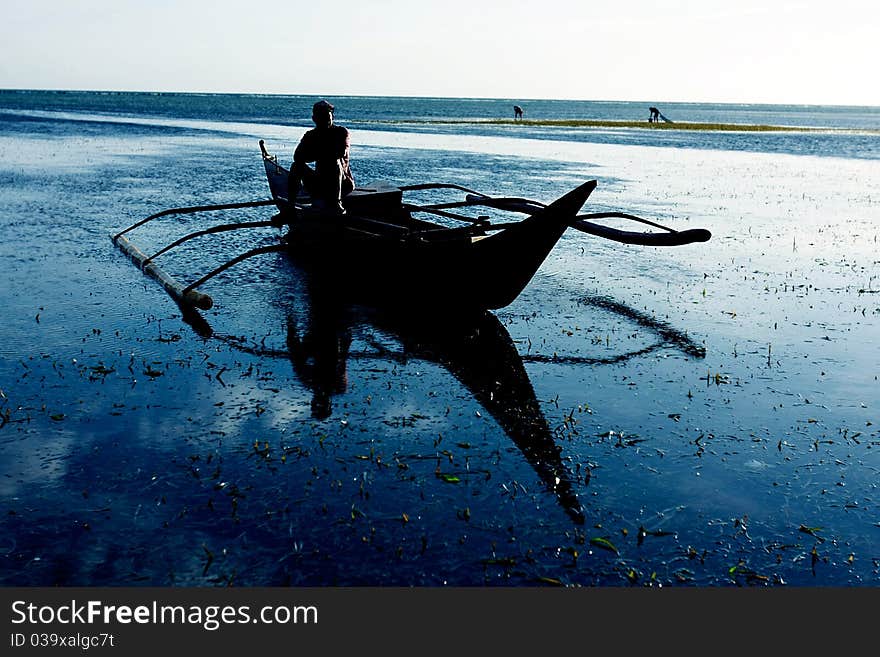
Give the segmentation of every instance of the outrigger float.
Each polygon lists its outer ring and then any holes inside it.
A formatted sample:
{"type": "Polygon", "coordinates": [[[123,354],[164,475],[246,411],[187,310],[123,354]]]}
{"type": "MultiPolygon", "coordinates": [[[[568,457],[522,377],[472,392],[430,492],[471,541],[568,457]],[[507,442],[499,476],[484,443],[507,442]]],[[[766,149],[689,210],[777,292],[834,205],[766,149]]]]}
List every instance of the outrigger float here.
{"type": "Polygon", "coordinates": [[[304,195],[288,198],[288,173],[259,141],[272,199],[258,201],[168,209],[149,216],[111,236],[114,243],[147,274],[158,280],[179,305],[207,310],[213,306],[213,298],[198,289],[215,276],[248,258],[268,253],[285,252],[320,275],[341,283],[346,290],[374,300],[407,303],[425,299],[432,304],[472,310],[500,309],[512,303],[525,288],[565,231],[570,228],[595,236],[627,244],[650,246],[677,246],[710,240],[710,232],[703,229],[675,230],[637,216],[620,212],[579,213],[598,182],[588,181],[549,204],[523,198],[489,196],[454,184],[433,183],[394,187],[383,185],[356,189],[342,200],[347,212],[341,216],[327,216],[304,195]],[[277,243],[259,246],[242,253],[189,284],[181,284],[156,263],[156,259],[185,242],[206,235],[234,230],[289,225],[289,232],[277,243]],[[148,256],[129,239],[128,233],[153,220],[170,215],[275,205],[278,212],[269,220],[215,225],[183,236],[148,256]],[[455,190],[465,194],[465,200],[431,204],[411,204],[403,199],[406,192],[441,189],[455,190]],[[625,231],[594,222],[608,218],[626,219],[651,227],[651,231],[625,231]],[[466,208],[488,209],[509,215],[526,215],[515,220],[493,222],[488,215],[468,216],[462,212],[466,208]],[[435,217],[460,223],[451,227],[421,217],[435,217]]]}

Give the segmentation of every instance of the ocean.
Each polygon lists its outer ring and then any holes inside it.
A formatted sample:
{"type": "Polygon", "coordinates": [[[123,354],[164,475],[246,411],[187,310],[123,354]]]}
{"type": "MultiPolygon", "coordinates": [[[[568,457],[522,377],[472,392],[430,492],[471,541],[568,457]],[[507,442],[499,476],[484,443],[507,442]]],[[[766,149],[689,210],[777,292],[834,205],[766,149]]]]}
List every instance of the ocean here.
{"type": "MultiPolygon", "coordinates": [[[[659,110],[673,121],[778,126],[772,132],[650,129],[647,102],[357,97],[332,97],[338,121],[352,132],[352,167],[358,184],[448,182],[491,194],[551,201],[587,179],[599,182],[584,211],[623,211],[679,228],[707,228],[710,242],[669,248],[627,246],[569,230],[515,303],[464,325],[335,301],[279,253],[245,261],[205,285],[216,305],[194,319],[114,246],[109,235],[167,208],[268,199],[258,139],[286,164],[309,122],[314,97],[0,90],[0,301],[5,313],[0,354],[0,583],[7,586],[103,585],[152,586],[502,586],[863,587],[880,585],[880,259],[880,108],[663,103],[659,110]],[[513,103],[523,107],[526,119],[644,120],[645,127],[569,127],[483,123],[513,117],[513,103]]],[[[254,246],[276,243],[281,233],[270,227],[201,237],[160,258],[167,271],[187,282],[254,246]]],[[[269,207],[158,218],[129,235],[146,252],[213,223],[266,220],[269,207]]],[[[418,198],[449,201],[447,192],[431,191],[418,198]]]]}
{"type": "MultiPolygon", "coordinates": [[[[688,131],[651,131],[614,128],[583,130],[529,126],[451,125],[431,121],[481,121],[513,118],[513,103],[523,106],[525,119],[537,121],[572,120],[647,121],[650,101],[638,102],[378,97],[332,97],[337,122],[355,129],[407,131],[490,136],[515,136],[526,139],[560,139],[598,143],[802,154],[880,159],[875,133],[880,129],[880,107],[680,103],[663,104],[664,116],[678,122],[718,124],[761,125],[818,129],[810,133],[781,131],[758,135],[746,132],[688,131]]],[[[293,95],[207,94],[50,91],[0,90],[0,112],[39,116],[39,112],[73,112],[83,118],[93,113],[99,120],[192,120],[223,124],[230,123],[311,127],[311,107],[318,97],[293,95]]]]}

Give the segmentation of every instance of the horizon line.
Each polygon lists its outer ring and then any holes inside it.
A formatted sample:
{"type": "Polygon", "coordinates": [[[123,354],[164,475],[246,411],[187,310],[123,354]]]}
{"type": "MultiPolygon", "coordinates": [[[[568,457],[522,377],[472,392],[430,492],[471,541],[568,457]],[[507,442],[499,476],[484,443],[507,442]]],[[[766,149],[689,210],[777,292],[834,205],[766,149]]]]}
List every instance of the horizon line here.
{"type": "Polygon", "coordinates": [[[228,96],[253,96],[298,97],[371,98],[423,99],[438,100],[506,101],[515,103],[556,101],[561,102],[609,103],[666,103],[678,105],[693,105],[704,104],[742,106],[783,106],[865,108],[880,109],[880,104],[799,102],[691,100],[652,99],[592,99],[567,97],[531,97],[473,96],[401,94],[331,93],[269,91],[265,92],[243,91],[164,90],[95,88],[91,89],[67,87],[43,88],[9,87],[0,87],[0,92],[27,93],[31,92],[125,94],[228,96]]]}

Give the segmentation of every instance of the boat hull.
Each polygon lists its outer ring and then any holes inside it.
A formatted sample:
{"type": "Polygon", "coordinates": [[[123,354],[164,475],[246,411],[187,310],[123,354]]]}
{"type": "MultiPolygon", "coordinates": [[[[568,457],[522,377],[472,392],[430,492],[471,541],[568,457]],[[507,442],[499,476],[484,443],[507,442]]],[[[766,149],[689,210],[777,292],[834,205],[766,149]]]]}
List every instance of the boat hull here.
{"type": "Polygon", "coordinates": [[[499,309],[512,303],[528,284],[556,244],[595,186],[591,180],[539,212],[496,232],[487,232],[476,226],[451,229],[439,227],[424,230],[426,224],[413,220],[407,213],[382,219],[356,215],[341,217],[307,216],[294,221],[286,238],[290,255],[299,264],[307,267],[326,285],[335,287],[340,294],[348,294],[371,301],[390,301],[415,305],[438,305],[475,309],[499,309]]]}

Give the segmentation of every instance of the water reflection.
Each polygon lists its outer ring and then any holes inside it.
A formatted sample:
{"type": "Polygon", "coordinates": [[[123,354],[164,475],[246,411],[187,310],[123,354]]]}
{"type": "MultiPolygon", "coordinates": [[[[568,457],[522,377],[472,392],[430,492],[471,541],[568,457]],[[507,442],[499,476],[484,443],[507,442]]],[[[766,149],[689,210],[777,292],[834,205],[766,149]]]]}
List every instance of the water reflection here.
{"type": "Polygon", "coordinates": [[[347,306],[334,295],[312,291],[305,322],[293,315],[288,318],[287,341],[290,359],[297,377],[312,391],[311,409],[314,417],[321,419],[330,416],[333,396],[346,391],[346,363],[350,360],[371,359],[400,362],[420,359],[438,363],[449,371],[493,418],[522,453],[548,490],[552,491],[567,514],[578,524],[584,523],[584,515],[575,490],[575,478],[565,464],[515,345],[508,332],[493,313],[433,316],[400,314],[368,308],[347,306]],[[365,324],[389,337],[398,345],[392,348],[382,341],[372,341],[369,351],[350,352],[354,324],[365,324]]]}
{"type": "Polygon", "coordinates": [[[490,415],[518,448],[548,490],[556,496],[562,508],[578,524],[584,523],[584,514],[575,489],[577,479],[563,461],[561,450],[543,413],[521,357],[510,335],[495,315],[485,312],[451,315],[409,314],[352,305],[328,288],[305,276],[305,289],[298,289],[300,297],[286,319],[286,351],[244,344],[240,340],[213,333],[207,322],[196,311],[186,310],[183,318],[203,337],[213,336],[240,350],[262,357],[284,357],[289,359],[296,377],[312,392],[311,413],[315,419],[324,419],[332,415],[333,397],[347,391],[347,364],[354,359],[401,363],[419,359],[437,363],[449,371],[490,415]],[[351,351],[353,330],[363,333],[378,332],[388,337],[394,346],[383,340],[369,340],[369,350],[351,351]]]}
{"type": "Polygon", "coordinates": [[[287,317],[286,343],[293,368],[299,380],[313,392],[311,407],[313,418],[322,419],[329,417],[332,411],[331,395],[345,392],[347,385],[347,363],[352,337],[350,316],[343,304],[323,295],[312,295],[312,303],[305,325],[302,329],[294,314],[287,317]]]}
{"type": "MultiPolygon", "coordinates": [[[[397,363],[421,360],[437,363],[447,370],[494,419],[572,520],[582,525],[585,516],[576,489],[589,483],[589,473],[579,479],[568,467],[541,407],[524,364],[528,362],[552,362],[588,365],[619,362],[662,348],[675,348],[692,357],[703,357],[704,349],[682,332],[642,312],[604,297],[582,298],[581,303],[617,314],[656,333],[659,341],[647,347],[605,358],[521,355],[505,326],[489,311],[457,315],[448,313],[412,313],[354,305],[325,282],[301,272],[295,286],[296,302],[286,311],[286,350],[244,345],[239,339],[228,339],[230,345],[261,357],[281,357],[289,359],[295,376],[311,391],[311,416],[322,421],[332,415],[334,396],[345,394],[348,384],[348,364],[352,361],[372,360],[397,363]],[[352,350],[353,331],[369,348],[352,350]]],[[[202,336],[211,336],[211,328],[200,315],[188,311],[185,318],[202,336]]]]}
{"type": "Polygon", "coordinates": [[[491,416],[522,453],[548,490],[554,493],[563,509],[575,522],[582,524],[585,517],[575,489],[577,480],[563,460],[560,448],[542,410],[520,355],[509,333],[493,313],[483,312],[468,316],[435,318],[430,320],[395,317],[387,314],[374,316],[371,321],[377,328],[397,336],[407,357],[433,361],[447,369],[491,416]]]}

